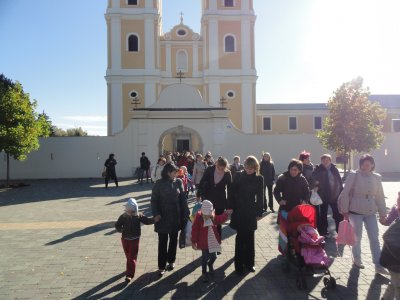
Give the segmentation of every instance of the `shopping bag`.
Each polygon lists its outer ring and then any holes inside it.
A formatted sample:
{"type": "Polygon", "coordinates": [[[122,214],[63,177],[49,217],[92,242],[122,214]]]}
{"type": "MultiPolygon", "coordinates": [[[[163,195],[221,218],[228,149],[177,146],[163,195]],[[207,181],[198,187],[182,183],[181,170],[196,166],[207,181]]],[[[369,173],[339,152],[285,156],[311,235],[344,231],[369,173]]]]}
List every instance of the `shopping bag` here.
{"type": "Polygon", "coordinates": [[[353,246],[355,245],[355,235],[354,230],[351,224],[348,220],[344,220],[339,223],[339,225],[338,234],[336,239],[336,243],[339,244],[353,246]]]}
{"type": "Polygon", "coordinates": [[[321,198],[317,192],[313,190],[310,197],[310,203],[315,206],[321,205],[323,203],[321,198]]]}
{"type": "Polygon", "coordinates": [[[188,221],[185,228],[185,245],[187,246],[191,246],[192,244],[191,240],[192,232],[192,222],[190,221],[188,221]]]}

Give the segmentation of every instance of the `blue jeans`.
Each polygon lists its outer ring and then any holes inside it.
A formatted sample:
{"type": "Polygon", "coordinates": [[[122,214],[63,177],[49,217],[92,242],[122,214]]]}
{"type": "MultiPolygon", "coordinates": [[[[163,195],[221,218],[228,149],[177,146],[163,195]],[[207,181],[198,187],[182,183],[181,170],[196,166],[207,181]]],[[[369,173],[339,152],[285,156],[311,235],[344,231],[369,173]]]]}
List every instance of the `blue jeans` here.
{"type": "Polygon", "coordinates": [[[206,273],[207,271],[207,265],[212,266],[214,263],[217,257],[217,253],[216,252],[212,253],[209,252],[207,248],[206,250],[202,250],[202,273],[206,273]]]}
{"type": "Polygon", "coordinates": [[[376,266],[380,266],[379,262],[381,251],[379,240],[379,233],[377,219],[376,215],[358,215],[349,213],[349,220],[354,229],[355,235],[356,244],[353,246],[352,250],[354,259],[361,259],[361,245],[362,233],[363,227],[362,229],[363,222],[366,229],[368,235],[372,257],[373,262],[376,266]]]}

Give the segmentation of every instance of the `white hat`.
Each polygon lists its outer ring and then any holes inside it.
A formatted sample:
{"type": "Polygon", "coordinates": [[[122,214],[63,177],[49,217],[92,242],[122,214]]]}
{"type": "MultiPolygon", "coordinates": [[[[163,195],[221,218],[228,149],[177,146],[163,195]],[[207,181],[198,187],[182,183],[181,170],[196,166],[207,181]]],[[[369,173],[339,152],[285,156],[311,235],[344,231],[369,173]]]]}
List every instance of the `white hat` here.
{"type": "Polygon", "coordinates": [[[209,200],[203,200],[202,202],[202,206],[201,208],[202,214],[207,215],[211,215],[213,211],[214,210],[213,205],[209,200]]]}
{"type": "Polygon", "coordinates": [[[133,198],[129,198],[126,204],[125,203],[126,210],[128,210],[138,212],[138,206],[137,201],[133,198]]]}

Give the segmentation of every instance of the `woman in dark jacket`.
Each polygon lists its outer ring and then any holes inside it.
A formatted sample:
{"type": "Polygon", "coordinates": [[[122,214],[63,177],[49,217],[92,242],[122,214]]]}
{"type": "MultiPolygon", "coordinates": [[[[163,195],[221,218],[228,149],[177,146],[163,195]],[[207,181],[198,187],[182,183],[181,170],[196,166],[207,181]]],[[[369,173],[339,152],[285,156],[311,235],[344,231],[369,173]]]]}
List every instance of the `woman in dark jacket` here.
{"type": "Polygon", "coordinates": [[[263,158],[260,164],[260,174],[263,176],[264,180],[264,203],[263,208],[265,212],[267,209],[267,203],[265,189],[266,187],[268,190],[268,207],[270,208],[271,212],[275,212],[273,206],[273,186],[275,179],[275,170],[273,160],[272,162],[270,153],[266,152],[263,154],[263,158]]]}
{"type": "Polygon", "coordinates": [[[328,205],[330,205],[332,210],[332,215],[336,225],[336,231],[338,231],[339,222],[343,220],[343,216],[339,213],[338,206],[338,198],[343,188],[342,180],[338,170],[334,164],[332,164],[331,154],[325,154],[321,156],[321,164],[317,165],[312,175],[313,188],[317,191],[323,202],[323,204],[319,206],[319,212],[317,221],[319,234],[326,236],[328,233],[328,220],[327,222],[328,205]]]}
{"type": "MultiPolygon", "coordinates": [[[[228,199],[230,198],[231,192],[232,177],[231,173],[228,168],[228,163],[226,159],[222,157],[219,157],[214,166],[210,166],[206,169],[198,187],[197,193],[197,197],[208,200],[213,204],[215,210],[215,214],[219,215],[223,213],[227,207],[228,199]]],[[[221,225],[217,225],[218,232],[222,239],[222,229],[221,225]]]]}
{"type": "Polygon", "coordinates": [[[237,231],[235,246],[235,255],[234,259],[235,265],[235,270],[239,275],[243,274],[244,265],[250,272],[255,272],[254,261],[255,256],[254,239],[254,234],[257,227],[257,221],[262,217],[263,209],[264,190],[263,177],[259,175],[259,164],[257,160],[254,156],[248,156],[244,163],[244,170],[237,177],[232,186],[232,196],[229,203],[229,208],[234,210],[232,211],[230,227],[237,231]]]}
{"type": "Polygon", "coordinates": [[[158,259],[159,275],[162,276],[165,272],[165,270],[173,270],[176,257],[178,230],[184,230],[190,213],[187,203],[187,199],[184,191],[182,181],[176,178],[177,167],[170,163],[166,163],[161,174],[162,178],[156,182],[152,190],[151,201],[151,207],[155,223],[155,232],[157,232],[159,237],[158,250],[158,259]],[[169,246],[168,243],[168,237],[169,239],[169,246]],[[168,261],[168,267],[166,265],[168,261]]]}
{"type": "Polygon", "coordinates": [[[118,182],[116,174],[115,166],[117,163],[114,157],[114,154],[110,153],[109,158],[105,161],[104,165],[106,173],[105,180],[105,188],[109,187],[108,186],[108,183],[110,179],[113,179],[115,183],[116,187],[118,187],[118,182]]]}
{"type": "Polygon", "coordinates": [[[293,208],[303,202],[309,202],[310,190],[306,178],[301,174],[302,170],[302,162],[296,159],[292,159],[288,167],[288,171],[280,175],[277,180],[274,191],[275,200],[276,199],[280,206],[278,211],[284,210],[288,212],[293,208]]]}

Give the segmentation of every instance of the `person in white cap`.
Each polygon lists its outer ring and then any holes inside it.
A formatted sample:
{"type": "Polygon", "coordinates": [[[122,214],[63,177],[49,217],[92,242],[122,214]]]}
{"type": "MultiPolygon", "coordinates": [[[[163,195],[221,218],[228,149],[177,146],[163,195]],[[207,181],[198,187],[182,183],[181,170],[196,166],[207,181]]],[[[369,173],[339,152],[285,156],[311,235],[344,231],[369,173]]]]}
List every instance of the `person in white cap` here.
{"type": "Polygon", "coordinates": [[[136,265],[139,246],[139,241],[141,233],[141,223],[148,225],[154,224],[154,218],[149,218],[138,212],[138,206],[136,200],[130,197],[125,205],[125,212],[120,216],[115,224],[116,231],[123,233],[121,238],[123,250],[124,250],[127,262],[126,263],[126,276],[125,280],[128,282],[131,281],[135,274],[136,265]]]}
{"type": "Polygon", "coordinates": [[[196,250],[202,250],[202,278],[203,282],[208,282],[209,279],[207,271],[207,265],[211,276],[214,272],[213,265],[217,257],[217,252],[221,252],[221,237],[218,232],[217,228],[217,224],[221,224],[225,222],[232,211],[226,211],[219,215],[215,215],[213,205],[209,200],[203,200],[201,210],[198,211],[195,217],[192,227],[192,247],[196,250]]]}

